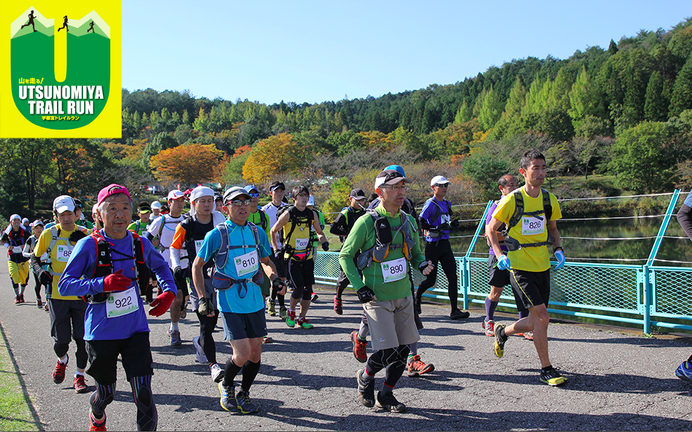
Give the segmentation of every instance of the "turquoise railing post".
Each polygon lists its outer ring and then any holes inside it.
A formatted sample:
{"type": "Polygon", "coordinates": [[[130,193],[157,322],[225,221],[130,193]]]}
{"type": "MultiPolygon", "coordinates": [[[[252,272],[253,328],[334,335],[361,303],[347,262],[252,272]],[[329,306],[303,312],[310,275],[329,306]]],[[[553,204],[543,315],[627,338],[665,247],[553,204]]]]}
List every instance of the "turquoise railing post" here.
{"type": "Polygon", "coordinates": [[[660,248],[661,243],[669,225],[673,213],[680,195],[680,190],[676,189],[674,192],[661,225],[658,232],[653,246],[647,261],[646,266],[652,266],[660,248]]]}
{"type": "Polygon", "coordinates": [[[670,222],[680,195],[680,190],[676,189],[673,194],[660,227],[646,263],[643,267],[644,285],[643,301],[644,305],[644,326],[643,330],[645,334],[651,334],[651,316],[652,302],[654,295],[656,281],[651,279],[651,271],[650,267],[654,265],[655,259],[660,249],[661,244],[670,222]]]}
{"type": "Polygon", "coordinates": [[[642,300],[644,305],[643,316],[643,334],[651,334],[651,294],[650,274],[650,270],[648,265],[643,265],[643,298],[642,300]]]}
{"type": "Polygon", "coordinates": [[[485,210],[465,255],[462,258],[462,274],[459,282],[462,284],[462,288],[464,299],[464,309],[468,309],[468,294],[470,290],[471,281],[470,272],[470,261],[469,259],[474,250],[480,234],[484,231],[485,223],[488,212],[494,201],[490,200],[486,206],[485,210]]]}

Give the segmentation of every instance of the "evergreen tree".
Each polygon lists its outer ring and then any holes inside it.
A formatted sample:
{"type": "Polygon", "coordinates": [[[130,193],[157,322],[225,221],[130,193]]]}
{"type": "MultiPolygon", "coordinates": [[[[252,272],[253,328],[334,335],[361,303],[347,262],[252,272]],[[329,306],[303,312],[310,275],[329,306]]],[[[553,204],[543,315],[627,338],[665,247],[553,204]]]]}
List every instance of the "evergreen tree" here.
{"type": "Polygon", "coordinates": [[[677,116],[687,109],[692,108],[692,52],[688,58],[685,64],[678,74],[673,89],[669,110],[671,116],[677,116]]]}
{"type": "Polygon", "coordinates": [[[654,71],[651,75],[647,86],[645,99],[644,114],[645,120],[654,121],[666,121],[668,101],[666,101],[663,93],[664,89],[663,84],[663,79],[661,75],[658,71],[654,71]]]}

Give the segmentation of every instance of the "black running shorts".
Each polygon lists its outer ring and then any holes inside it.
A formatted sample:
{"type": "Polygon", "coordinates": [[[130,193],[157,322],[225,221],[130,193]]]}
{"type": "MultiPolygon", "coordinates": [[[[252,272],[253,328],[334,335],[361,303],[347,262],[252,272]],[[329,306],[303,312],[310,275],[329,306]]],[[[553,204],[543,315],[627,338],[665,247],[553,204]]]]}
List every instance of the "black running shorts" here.
{"type": "Polygon", "coordinates": [[[128,382],[133,377],[153,375],[152,358],[149,340],[149,332],[139,332],[126,339],[110,340],[99,340],[85,341],[90,365],[86,372],[101,384],[108,384],[115,383],[117,379],[117,359],[120,354],[128,382]]]}
{"type": "Polygon", "coordinates": [[[510,275],[511,285],[514,291],[516,302],[519,310],[525,309],[527,310],[531,307],[543,304],[547,307],[549,302],[550,290],[550,271],[538,272],[534,272],[518,270],[511,270],[510,275]]]}
{"type": "Polygon", "coordinates": [[[57,343],[64,344],[69,344],[72,339],[78,340],[84,338],[84,321],[86,309],[88,305],[84,300],[72,300],[52,299],[49,300],[50,305],[49,309],[51,326],[51,335],[57,343]]]}
{"type": "Polygon", "coordinates": [[[295,299],[310,300],[313,292],[312,287],[314,280],[314,259],[307,259],[309,260],[302,261],[288,260],[288,279],[293,289],[291,297],[295,299]]]}
{"type": "Polygon", "coordinates": [[[230,341],[235,340],[259,338],[267,335],[265,309],[249,314],[243,314],[228,312],[221,312],[223,326],[225,334],[225,340],[230,341]]]}
{"type": "Polygon", "coordinates": [[[510,274],[508,270],[501,270],[496,267],[497,262],[498,262],[497,258],[494,254],[490,254],[488,260],[489,282],[490,286],[497,287],[503,287],[510,284],[510,274]]]}

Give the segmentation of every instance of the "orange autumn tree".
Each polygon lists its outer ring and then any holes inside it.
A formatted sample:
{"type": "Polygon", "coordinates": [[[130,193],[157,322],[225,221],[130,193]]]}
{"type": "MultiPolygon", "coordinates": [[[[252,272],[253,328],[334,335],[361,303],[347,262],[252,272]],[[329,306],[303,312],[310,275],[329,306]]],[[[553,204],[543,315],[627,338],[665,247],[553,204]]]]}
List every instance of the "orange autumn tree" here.
{"type": "Polygon", "coordinates": [[[150,166],[155,177],[160,181],[165,183],[180,182],[187,185],[191,185],[199,183],[213,180],[215,176],[215,169],[223,158],[224,152],[220,150],[216,149],[215,145],[190,144],[186,144],[161,151],[150,159],[150,166]]]}
{"type": "Polygon", "coordinates": [[[271,136],[257,143],[252,149],[249,156],[242,169],[243,178],[251,183],[260,184],[265,183],[273,177],[287,173],[292,173],[299,172],[308,161],[309,153],[306,147],[301,145],[293,139],[292,134],[282,133],[275,136],[271,136]]]}

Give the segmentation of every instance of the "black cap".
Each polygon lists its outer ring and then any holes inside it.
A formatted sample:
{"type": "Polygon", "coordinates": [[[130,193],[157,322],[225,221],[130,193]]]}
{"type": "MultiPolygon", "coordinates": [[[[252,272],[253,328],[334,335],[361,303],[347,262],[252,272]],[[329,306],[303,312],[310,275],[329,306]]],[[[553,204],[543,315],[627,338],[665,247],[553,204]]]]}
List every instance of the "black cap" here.
{"type": "Polygon", "coordinates": [[[350,194],[350,198],[354,198],[359,199],[367,197],[362,189],[355,188],[357,189],[352,189],[351,193],[350,194]]]}
{"type": "Polygon", "coordinates": [[[275,190],[279,188],[283,189],[285,192],[286,188],[283,182],[277,181],[275,181],[271,183],[270,186],[269,190],[273,192],[275,190]]]}

